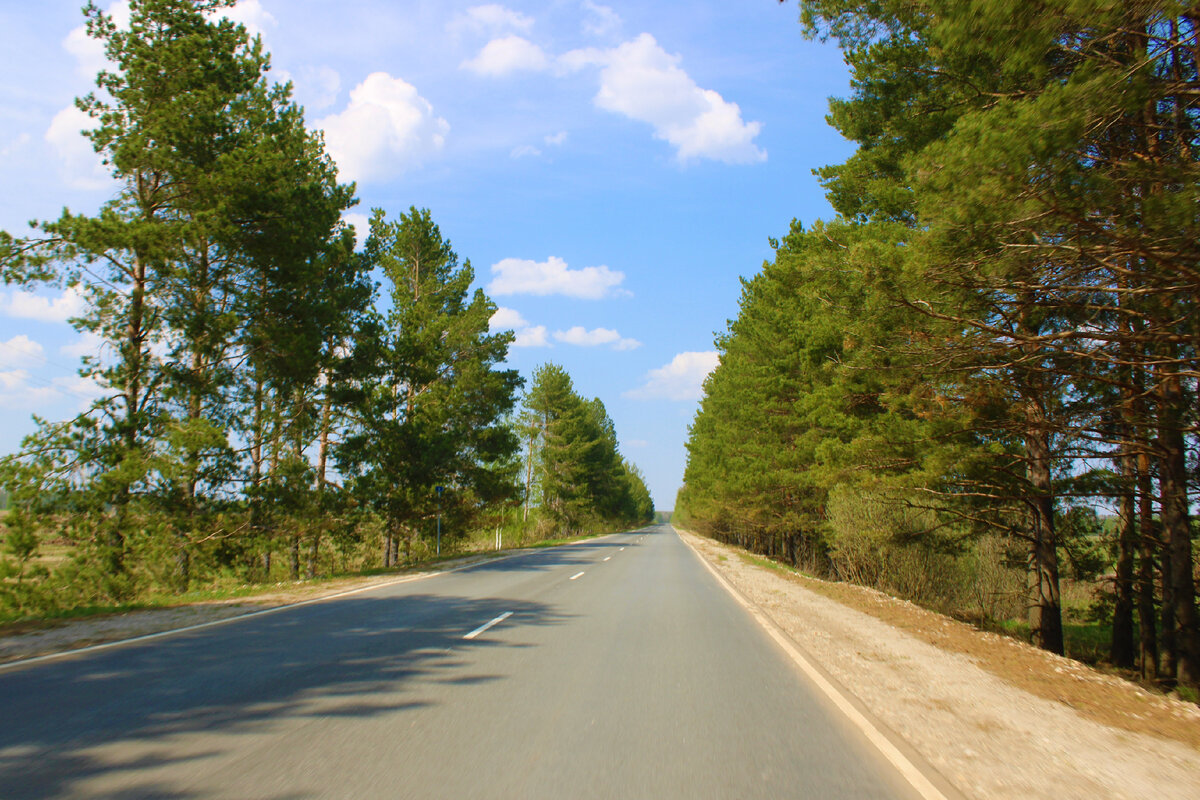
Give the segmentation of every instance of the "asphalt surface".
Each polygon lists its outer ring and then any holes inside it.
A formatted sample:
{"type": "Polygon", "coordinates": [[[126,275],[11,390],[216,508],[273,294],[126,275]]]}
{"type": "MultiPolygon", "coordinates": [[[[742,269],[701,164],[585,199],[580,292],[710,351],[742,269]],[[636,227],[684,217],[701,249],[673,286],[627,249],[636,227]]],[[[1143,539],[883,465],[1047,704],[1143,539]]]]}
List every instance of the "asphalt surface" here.
{"type": "Polygon", "coordinates": [[[161,638],[0,670],[0,798],[96,797],[115,798],[677,798],[891,798],[912,796],[907,786],[803,678],[788,658],[714,579],[667,525],[563,547],[532,552],[450,573],[161,638]]]}

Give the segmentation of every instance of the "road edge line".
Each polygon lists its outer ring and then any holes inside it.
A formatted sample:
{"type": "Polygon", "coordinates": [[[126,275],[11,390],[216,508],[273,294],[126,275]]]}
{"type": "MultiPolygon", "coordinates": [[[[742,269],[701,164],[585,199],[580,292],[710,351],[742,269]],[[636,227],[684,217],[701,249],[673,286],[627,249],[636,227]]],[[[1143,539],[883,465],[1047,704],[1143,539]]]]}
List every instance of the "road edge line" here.
{"type": "MultiPolygon", "coordinates": [[[[349,596],[372,590],[465,570],[487,564],[492,564],[525,555],[543,552],[551,548],[523,548],[509,554],[477,561],[448,569],[434,570],[366,586],[237,615],[187,626],[159,631],[131,638],[121,639],[0,663],[0,672],[14,668],[146,641],[207,628],[290,609],[349,596]]],[[[566,547],[585,543],[633,531],[619,531],[564,543],[554,547],[566,547]]]]}
{"type": "MultiPolygon", "coordinates": [[[[801,649],[799,645],[760,607],[735,587],[672,525],[672,530],[734,599],[745,608],[766,632],[825,696],[866,738],[924,800],[957,800],[960,796],[957,791],[947,794],[893,742],[885,732],[859,708],[846,691],[837,686],[801,649]]],[[[944,777],[939,776],[943,782],[949,783],[944,777]]]]}
{"type": "Polygon", "coordinates": [[[373,590],[457,572],[487,564],[491,564],[517,557],[533,551],[523,551],[466,564],[449,569],[430,571],[312,598],[191,625],[159,631],[125,639],[118,639],[77,648],[39,655],[24,659],[0,663],[0,672],[13,668],[142,642],[203,629],[331,600],[338,599],[373,590]]]}

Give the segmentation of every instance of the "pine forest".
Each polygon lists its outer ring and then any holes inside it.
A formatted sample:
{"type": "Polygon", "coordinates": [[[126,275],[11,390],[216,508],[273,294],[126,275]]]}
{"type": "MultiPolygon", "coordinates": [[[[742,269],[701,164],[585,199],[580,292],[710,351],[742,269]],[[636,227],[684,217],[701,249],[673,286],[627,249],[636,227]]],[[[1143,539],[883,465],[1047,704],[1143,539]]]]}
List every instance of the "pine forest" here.
{"type": "Polygon", "coordinates": [[[505,362],[513,333],[488,330],[496,305],[480,290],[471,291],[474,274],[424,208],[392,214],[376,208],[362,249],[341,215],[357,201],[291,97],[291,86],[268,80],[269,57],[244,27],[213,14],[232,0],[144,0],[134,3],[131,24],[120,28],[92,2],[84,9],[88,34],[103,43],[112,70],[99,73],[96,91],[76,102],[98,125],[86,134],[121,188],[93,217],[64,210],[58,219],[34,223],[32,234],[0,233],[0,266],[6,285],[75,287],[87,296],[86,312],[71,323],[103,344],[80,373],[104,388],[104,396],[73,420],[41,420],[20,451],[0,461],[7,502],[0,560],[0,620],[53,615],[254,584],[401,566],[492,545],[494,535],[513,545],[614,530],[650,521],[653,507],[641,473],[618,453],[616,433],[602,402],[579,397],[563,369],[545,364],[529,387],[505,362]]]}
{"type": "Polygon", "coordinates": [[[691,430],[685,484],[676,503],[675,522],[818,574],[864,584],[1023,637],[1048,650],[1102,662],[1166,685],[1200,686],[1200,631],[1195,588],[1200,298],[1200,13],[1192,3],[1170,1],[1014,3],[1003,0],[924,0],[920,2],[805,0],[799,4],[806,35],[838,42],[852,73],[851,96],[831,101],[829,122],[858,147],[852,158],[818,171],[836,217],[793,226],[772,245],[775,256],[743,284],[738,315],[716,342],[721,356],[691,430]]]}

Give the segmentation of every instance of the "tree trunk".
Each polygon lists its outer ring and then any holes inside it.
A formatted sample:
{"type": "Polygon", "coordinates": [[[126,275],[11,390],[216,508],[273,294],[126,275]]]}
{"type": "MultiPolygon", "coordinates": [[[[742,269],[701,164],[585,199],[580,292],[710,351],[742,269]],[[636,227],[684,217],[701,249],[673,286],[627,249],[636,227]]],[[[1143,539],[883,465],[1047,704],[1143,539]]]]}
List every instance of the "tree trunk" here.
{"type": "Polygon", "coordinates": [[[1120,668],[1133,668],[1135,659],[1133,622],[1134,588],[1133,584],[1135,552],[1137,544],[1137,521],[1134,491],[1136,483],[1136,469],[1135,456],[1127,452],[1119,459],[1125,475],[1125,482],[1120,499],[1120,529],[1117,543],[1118,551],[1114,582],[1115,601],[1110,656],[1112,663],[1120,668]]]}
{"type": "Polygon", "coordinates": [[[1033,594],[1030,616],[1031,633],[1036,646],[1061,655],[1064,649],[1056,536],[1054,514],[1054,498],[1052,493],[1050,452],[1048,435],[1043,432],[1035,432],[1026,437],[1027,470],[1033,496],[1028,499],[1033,530],[1030,542],[1030,575],[1033,594]]]}
{"type": "Polygon", "coordinates": [[[1148,454],[1144,451],[1138,454],[1136,483],[1137,487],[1139,548],[1138,581],[1139,665],[1143,679],[1152,680],[1157,677],[1159,656],[1157,634],[1158,622],[1155,612],[1155,572],[1158,537],[1153,514],[1153,492],[1148,454]]]}
{"type": "Polygon", "coordinates": [[[1200,621],[1197,616],[1194,577],[1191,522],[1188,507],[1186,450],[1181,425],[1177,424],[1183,405],[1179,377],[1172,375],[1160,386],[1161,406],[1159,445],[1162,451],[1159,479],[1161,519],[1165,544],[1164,553],[1169,553],[1169,562],[1164,562],[1164,581],[1171,589],[1169,602],[1164,595],[1164,606],[1171,605],[1174,625],[1175,664],[1170,676],[1187,686],[1200,685],[1200,621]]]}

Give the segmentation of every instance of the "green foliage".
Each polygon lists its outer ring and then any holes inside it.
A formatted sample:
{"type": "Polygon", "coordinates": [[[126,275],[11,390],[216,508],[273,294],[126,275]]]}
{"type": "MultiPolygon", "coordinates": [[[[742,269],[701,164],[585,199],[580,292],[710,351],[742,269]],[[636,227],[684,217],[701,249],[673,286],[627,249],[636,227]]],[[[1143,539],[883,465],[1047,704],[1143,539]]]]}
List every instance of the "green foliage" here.
{"type": "MultiPolygon", "coordinates": [[[[472,277],[426,212],[413,209],[393,223],[377,210],[365,252],[355,252],[355,234],[340,218],[356,200],[291,98],[290,87],[268,82],[269,57],[243,27],[213,15],[232,0],[139,0],[131,4],[131,24],[122,30],[92,2],[83,9],[89,34],[103,43],[112,70],[96,77],[99,90],[77,103],[99,123],[88,135],[116,179],[117,193],[92,217],[64,212],[23,239],[0,232],[0,272],[7,283],[72,285],[87,297],[86,309],[73,324],[105,343],[81,371],[103,389],[101,398],[74,420],[39,422],[18,453],[0,460],[0,480],[6,503],[0,571],[0,616],[9,619],[147,602],[168,592],[185,598],[197,591],[237,591],[245,583],[396,566],[400,535],[412,560],[430,555],[435,516],[443,519],[448,547],[473,546],[473,534],[498,524],[514,530],[514,506],[520,502],[517,428],[511,418],[520,377],[502,366],[512,334],[487,331],[495,306],[480,292],[470,293],[472,277]],[[373,269],[387,276],[390,295],[379,302],[370,278],[373,269]]],[[[650,505],[639,476],[622,462],[596,480],[633,505],[650,505]]],[[[601,407],[591,407],[589,424],[612,427],[601,407]]]]}
{"type": "Polygon", "coordinates": [[[532,384],[524,399],[527,468],[531,472],[537,469],[538,513],[555,529],[569,536],[593,529],[644,524],[652,519],[653,504],[641,473],[619,455],[614,424],[599,398],[586,401],[576,393],[569,375],[557,364],[544,364],[535,370],[532,384]]]}
{"type": "Polygon", "coordinates": [[[1118,562],[1124,571],[1112,614],[1123,614],[1124,664],[1132,664],[1133,564],[1137,561],[1143,675],[1200,681],[1200,617],[1196,612],[1191,517],[1195,481],[1187,453],[1195,447],[1198,276],[1194,268],[1200,236],[1200,108],[1191,89],[1198,75],[1196,18],[1177,3],[1048,2],[1035,8],[992,0],[848,3],[843,0],[801,0],[801,15],[807,34],[837,39],[852,70],[851,96],[831,102],[830,122],[860,147],[848,161],[818,171],[839,219],[804,230],[796,223],[759,274],[744,283],[738,317],[716,342],[722,353],[691,431],[688,468],[676,510],[693,528],[789,561],[843,575],[939,606],[975,606],[982,620],[1022,607],[964,593],[960,573],[1005,586],[1023,559],[1030,567],[1031,636],[1045,648],[1062,650],[1065,586],[1095,583],[1118,562]],[[1106,542],[1088,505],[1102,497],[1124,502],[1126,534],[1106,542]],[[1153,635],[1160,623],[1173,629],[1161,659],[1153,635]],[[1167,570],[1155,597],[1154,572],[1167,570]]]}

